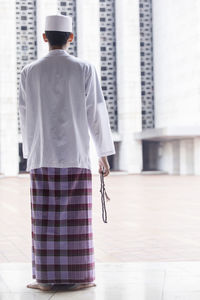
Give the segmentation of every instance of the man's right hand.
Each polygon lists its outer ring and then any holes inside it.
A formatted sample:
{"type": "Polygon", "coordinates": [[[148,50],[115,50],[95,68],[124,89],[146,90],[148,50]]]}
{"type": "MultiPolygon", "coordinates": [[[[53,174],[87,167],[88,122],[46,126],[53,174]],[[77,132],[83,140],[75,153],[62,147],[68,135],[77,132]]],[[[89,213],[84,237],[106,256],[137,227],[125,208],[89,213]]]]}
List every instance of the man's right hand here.
{"type": "Polygon", "coordinates": [[[103,170],[103,175],[104,177],[108,175],[109,175],[110,171],[110,167],[107,159],[107,156],[103,156],[105,157],[100,157],[99,160],[99,173],[101,174],[103,170]]]}

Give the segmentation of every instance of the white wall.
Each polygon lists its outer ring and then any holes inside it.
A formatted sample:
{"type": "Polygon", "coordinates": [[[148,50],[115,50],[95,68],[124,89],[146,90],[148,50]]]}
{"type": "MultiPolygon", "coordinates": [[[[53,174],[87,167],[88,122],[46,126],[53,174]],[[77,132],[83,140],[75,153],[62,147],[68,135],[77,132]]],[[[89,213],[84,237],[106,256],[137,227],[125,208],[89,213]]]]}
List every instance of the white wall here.
{"type": "Polygon", "coordinates": [[[77,43],[78,57],[81,58],[86,59],[95,64],[100,76],[100,45],[99,12],[99,0],[76,0],[77,18],[77,38],[78,36],[77,43]]]}
{"type": "MultiPolygon", "coordinates": [[[[96,68],[98,73],[99,79],[101,78],[100,73],[100,42],[99,19],[99,0],[76,0],[77,18],[77,52],[79,58],[87,60],[94,64],[96,68]]],[[[98,174],[98,159],[94,143],[90,135],[90,149],[91,165],[91,169],[93,174],[98,174]]]]}
{"type": "Polygon", "coordinates": [[[39,58],[47,54],[49,50],[48,47],[48,43],[45,43],[43,40],[42,34],[44,33],[45,25],[45,19],[46,15],[57,14],[58,10],[57,5],[57,0],[38,0],[37,3],[37,46],[38,58],[39,58]]]}
{"type": "Polygon", "coordinates": [[[189,126],[200,125],[200,36],[199,32],[200,28],[200,1],[196,0],[153,0],[153,27],[154,67],[155,89],[155,127],[189,126]]]}
{"type": "Polygon", "coordinates": [[[17,119],[17,99],[16,76],[16,39],[15,35],[16,31],[15,14],[15,0],[1,0],[0,19],[0,35],[1,39],[0,48],[0,173],[10,176],[14,176],[18,174],[19,168],[18,140],[17,119]]]}
{"type": "Polygon", "coordinates": [[[122,138],[122,141],[120,147],[120,157],[119,166],[120,170],[128,171],[130,173],[140,173],[142,169],[142,154],[141,141],[137,141],[133,138],[134,132],[141,131],[141,95],[140,72],[140,44],[139,21],[139,0],[116,0],[116,18],[117,60],[117,81],[118,103],[118,115],[119,133],[122,138]]]}

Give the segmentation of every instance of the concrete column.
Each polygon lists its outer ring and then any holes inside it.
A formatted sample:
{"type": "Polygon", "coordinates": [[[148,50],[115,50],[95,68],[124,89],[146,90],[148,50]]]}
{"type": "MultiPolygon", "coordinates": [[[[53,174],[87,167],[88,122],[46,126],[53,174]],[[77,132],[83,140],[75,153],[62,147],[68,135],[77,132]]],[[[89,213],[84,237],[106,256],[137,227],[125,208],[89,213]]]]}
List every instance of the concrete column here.
{"type": "MultiPolygon", "coordinates": [[[[78,58],[85,59],[94,64],[97,70],[100,80],[100,49],[99,16],[99,0],[76,0],[77,22],[77,46],[78,58]]],[[[98,170],[98,158],[96,153],[95,146],[93,142],[91,136],[90,141],[90,146],[91,168],[93,174],[97,174],[98,170]]]]}
{"type": "Polygon", "coordinates": [[[168,141],[164,142],[166,141],[160,143],[158,154],[159,154],[158,167],[159,170],[166,172],[170,174],[173,174],[173,146],[172,142],[168,141]]]}
{"type": "Polygon", "coordinates": [[[183,175],[189,175],[194,174],[194,160],[193,143],[193,139],[185,139],[180,141],[180,174],[183,175]]]}
{"type": "Polygon", "coordinates": [[[76,0],[77,20],[77,43],[78,57],[88,60],[95,65],[100,76],[100,50],[99,17],[99,0],[76,0]]]}
{"type": "Polygon", "coordinates": [[[176,141],[172,141],[172,145],[173,157],[173,174],[180,174],[180,141],[178,140],[174,140],[176,141]]]}
{"type": "Polygon", "coordinates": [[[46,15],[55,14],[57,14],[58,11],[57,6],[57,0],[37,0],[37,44],[37,48],[38,58],[42,57],[43,56],[48,53],[48,44],[43,41],[42,34],[44,32],[45,20],[46,15]]]}
{"type": "Polygon", "coordinates": [[[116,21],[117,67],[117,81],[118,103],[118,115],[119,133],[122,138],[122,141],[120,147],[120,159],[119,166],[120,170],[128,171],[130,173],[140,173],[142,169],[142,146],[141,142],[134,139],[134,132],[142,131],[141,112],[141,94],[140,71],[140,42],[139,19],[139,0],[116,0],[116,21]]]}
{"type": "Polygon", "coordinates": [[[197,138],[194,138],[194,175],[200,175],[200,139],[199,137],[195,137],[197,138]]]}
{"type": "Polygon", "coordinates": [[[18,145],[17,104],[16,74],[16,42],[15,5],[15,1],[9,0],[1,0],[0,21],[0,34],[1,38],[0,49],[0,59],[1,63],[0,72],[0,173],[9,176],[16,176],[19,171],[18,160],[19,162],[18,145]]]}

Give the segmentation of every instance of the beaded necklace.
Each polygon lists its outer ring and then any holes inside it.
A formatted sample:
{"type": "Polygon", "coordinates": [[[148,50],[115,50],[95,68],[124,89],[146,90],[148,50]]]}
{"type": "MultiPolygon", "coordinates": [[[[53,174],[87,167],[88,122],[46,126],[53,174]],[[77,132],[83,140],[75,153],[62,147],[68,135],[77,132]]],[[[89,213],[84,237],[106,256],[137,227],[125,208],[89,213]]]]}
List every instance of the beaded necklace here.
{"type": "Polygon", "coordinates": [[[109,201],[110,199],[107,194],[106,190],[105,189],[105,185],[104,181],[103,170],[100,174],[101,187],[100,189],[101,195],[102,211],[102,218],[104,223],[107,223],[107,214],[105,201],[105,197],[106,195],[106,200],[109,201]]]}

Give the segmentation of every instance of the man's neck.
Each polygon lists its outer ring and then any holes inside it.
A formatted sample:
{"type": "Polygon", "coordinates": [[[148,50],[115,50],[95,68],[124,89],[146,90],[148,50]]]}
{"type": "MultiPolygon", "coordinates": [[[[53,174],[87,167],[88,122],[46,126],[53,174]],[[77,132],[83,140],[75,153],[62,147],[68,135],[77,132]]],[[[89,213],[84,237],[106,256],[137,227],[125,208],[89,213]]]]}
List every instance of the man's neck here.
{"type": "Polygon", "coordinates": [[[56,47],[49,47],[49,51],[52,50],[61,49],[62,50],[66,50],[66,47],[58,47],[54,46],[56,47]]]}

